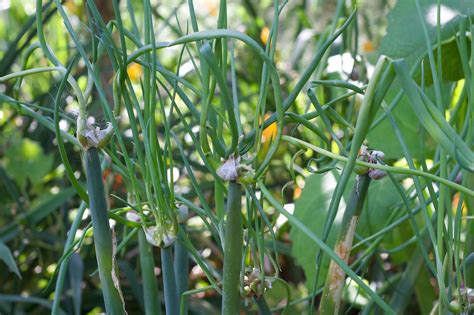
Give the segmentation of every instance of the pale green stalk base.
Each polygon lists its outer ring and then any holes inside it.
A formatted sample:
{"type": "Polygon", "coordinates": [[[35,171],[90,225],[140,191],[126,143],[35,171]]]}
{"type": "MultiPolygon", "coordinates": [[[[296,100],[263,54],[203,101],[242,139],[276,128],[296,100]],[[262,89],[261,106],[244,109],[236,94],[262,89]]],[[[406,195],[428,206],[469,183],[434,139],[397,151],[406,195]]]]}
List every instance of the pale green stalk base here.
{"type": "Polygon", "coordinates": [[[242,257],[242,249],[243,237],[241,211],[241,185],[234,181],[230,181],[228,190],[227,211],[227,217],[225,227],[225,237],[223,277],[222,315],[235,315],[240,313],[240,276],[242,257]]]}
{"type": "Polygon", "coordinates": [[[141,228],[138,232],[139,241],[140,257],[140,264],[143,282],[143,292],[145,311],[145,315],[161,314],[161,308],[156,278],[154,271],[155,265],[153,257],[153,247],[147,242],[146,237],[144,232],[141,228]]]}
{"type": "MultiPolygon", "coordinates": [[[[176,277],[176,282],[178,297],[181,303],[182,294],[188,290],[188,270],[189,266],[188,265],[189,255],[187,249],[181,241],[177,240],[174,244],[174,254],[175,258],[174,263],[174,269],[176,277]]],[[[180,228],[184,230],[186,225],[180,223],[180,228]]],[[[185,314],[188,314],[187,308],[185,308],[185,314]]]]}
{"type": "Polygon", "coordinates": [[[177,291],[174,269],[173,262],[173,258],[172,247],[161,248],[162,269],[164,290],[165,301],[166,315],[172,315],[179,314],[179,299],[177,291]]]}

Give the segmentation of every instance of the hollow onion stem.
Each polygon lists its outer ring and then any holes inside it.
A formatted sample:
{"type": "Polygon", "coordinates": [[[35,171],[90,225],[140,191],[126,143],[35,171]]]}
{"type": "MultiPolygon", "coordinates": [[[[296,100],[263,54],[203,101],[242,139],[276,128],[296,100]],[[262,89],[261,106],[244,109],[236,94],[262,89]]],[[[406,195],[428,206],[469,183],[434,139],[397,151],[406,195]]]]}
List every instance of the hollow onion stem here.
{"type": "Polygon", "coordinates": [[[228,190],[227,211],[227,219],[225,225],[225,236],[223,278],[222,315],[232,315],[239,314],[240,310],[240,276],[242,256],[243,230],[242,232],[241,201],[241,185],[234,181],[230,181],[228,190]]]}
{"type": "Polygon", "coordinates": [[[97,148],[92,147],[85,151],[85,165],[87,180],[87,188],[89,196],[89,203],[93,229],[94,233],[94,242],[100,280],[102,289],[106,312],[109,314],[125,314],[124,304],[118,284],[118,278],[114,269],[114,259],[112,235],[108,219],[108,210],[102,178],[102,172],[97,148]]]}

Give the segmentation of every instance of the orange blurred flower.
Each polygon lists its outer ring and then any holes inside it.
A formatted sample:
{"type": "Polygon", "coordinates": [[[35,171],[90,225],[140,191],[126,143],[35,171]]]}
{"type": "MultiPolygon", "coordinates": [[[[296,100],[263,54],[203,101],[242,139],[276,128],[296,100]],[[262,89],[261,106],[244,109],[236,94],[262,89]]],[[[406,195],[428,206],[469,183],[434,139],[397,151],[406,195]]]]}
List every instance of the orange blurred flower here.
{"type": "Polygon", "coordinates": [[[375,49],[371,41],[369,40],[365,41],[362,45],[362,51],[366,53],[369,53],[374,51],[375,49]]]}
{"type": "Polygon", "coordinates": [[[293,197],[294,199],[295,200],[299,198],[301,196],[302,190],[300,187],[296,186],[294,189],[293,197]]]}
{"type": "MultiPolygon", "coordinates": [[[[453,212],[456,212],[458,207],[459,201],[459,192],[458,192],[453,196],[452,205],[453,212]]],[[[461,207],[462,214],[465,215],[466,215],[467,209],[465,202],[463,200],[463,203],[461,207]]]]}

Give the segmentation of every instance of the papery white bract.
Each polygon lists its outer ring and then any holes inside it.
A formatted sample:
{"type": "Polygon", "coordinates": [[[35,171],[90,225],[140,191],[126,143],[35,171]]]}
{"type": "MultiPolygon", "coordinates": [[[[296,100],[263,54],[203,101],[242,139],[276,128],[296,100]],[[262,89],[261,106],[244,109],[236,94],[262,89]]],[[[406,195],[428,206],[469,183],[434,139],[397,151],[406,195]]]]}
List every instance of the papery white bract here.
{"type": "Polygon", "coordinates": [[[240,157],[235,158],[232,154],[217,170],[217,173],[223,180],[228,181],[233,181],[237,180],[238,176],[238,166],[240,162],[240,157]]]}

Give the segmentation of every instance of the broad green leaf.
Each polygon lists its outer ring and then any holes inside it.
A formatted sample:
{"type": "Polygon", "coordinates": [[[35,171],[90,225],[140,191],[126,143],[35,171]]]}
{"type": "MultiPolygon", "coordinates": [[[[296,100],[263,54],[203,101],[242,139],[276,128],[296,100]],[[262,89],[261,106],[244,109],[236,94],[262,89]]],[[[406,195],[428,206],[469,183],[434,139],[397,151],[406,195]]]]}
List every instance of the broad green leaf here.
{"type": "MultiPolygon", "coordinates": [[[[322,235],[329,205],[339,174],[338,170],[322,174],[313,174],[306,179],[305,186],[300,198],[296,201],[294,215],[318,236],[322,235]]],[[[387,219],[394,210],[392,206],[398,203],[402,200],[388,178],[371,182],[366,203],[361,215],[357,229],[357,233],[364,237],[368,236],[381,229],[387,224],[387,219]]],[[[293,242],[292,254],[305,271],[307,286],[312,289],[315,273],[315,264],[318,247],[302,232],[296,228],[292,228],[290,236],[293,242]]],[[[355,175],[349,181],[328,239],[327,243],[331,248],[336,240],[345,207],[355,182],[355,175]]],[[[390,247],[398,245],[411,235],[406,233],[402,239],[396,234],[388,234],[385,239],[390,247]]],[[[323,260],[318,285],[323,285],[329,264],[329,260],[326,256],[323,260]]]]}
{"type": "Polygon", "coordinates": [[[0,242],[0,259],[7,265],[9,270],[14,273],[21,279],[21,276],[18,268],[11,252],[9,248],[2,242],[0,242]]]}
{"type": "MultiPolygon", "coordinates": [[[[418,159],[423,152],[424,158],[432,158],[437,145],[428,132],[422,132],[423,126],[413,111],[412,106],[407,96],[404,95],[393,111],[391,112],[413,157],[418,159]]],[[[386,159],[399,159],[404,157],[403,152],[389,120],[385,119],[378,126],[371,130],[367,137],[368,143],[371,148],[385,152],[386,159]]],[[[387,94],[386,100],[389,105],[392,102],[401,88],[396,80],[387,94]]],[[[443,104],[449,104],[450,91],[453,83],[447,83],[442,85],[443,104]]],[[[425,89],[426,94],[432,99],[434,99],[434,89],[432,86],[425,89]]],[[[384,112],[380,109],[379,114],[384,112]]]]}
{"type": "MultiPolygon", "coordinates": [[[[325,222],[327,217],[327,213],[331,199],[336,183],[335,171],[322,174],[315,174],[308,177],[305,182],[305,186],[299,199],[296,201],[294,215],[319,237],[321,237],[323,232],[325,222]]],[[[290,235],[293,242],[292,254],[304,269],[308,288],[312,290],[315,274],[315,264],[317,252],[320,249],[310,240],[308,236],[296,228],[292,228],[290,235]]],[[[343,209],[345,208],[345,201],[348,196],[345,195],[339,206],[338,213],[336,217],[327,241],[328,246],[333,247],[337,236],[342,218],[343,209]]],[[[318,286],[324,283],[329,263],[329,258],[324,255],[318,282],[318,286]]],[[[352,180],[347,186],[352,186],[352,180]]]]}
{"type": "MultiPolygon", "coordinates": [[[[454,82],[464,78],[465,76],[462,67],[462,63],[458,46],[455,39],[453,38],[447,42],[446,42],[441,45],[441,58],[442,80],[445,82],[454,82]]],[[[425,86],[431,86],[433,83],[431,68],[429,66],[429,59],[426,55],[421,62],[425,65],[424,70],[424,82],[425,86]]],[[[421,67],[415,74],[414,78],[417,84],[421,84],[421,80],[422,76],[421,67]]],[[[438,50],[436,47],[433,51],[434,58],[437,68],[439,68],[437,64],[438,56],[438,50]]],[[[470,54],[470,42],[468,39],[467,46],[467,54],[470,54]]]]}
{"type": "MultiPolygon", "coordinates": [[[[415,1],[398,1],[388,16],[388,22],[387,33],[382,41],[379,53],[395,59],[400,58],[405,58],[407,63],[410,67],[426,54],[426,44],[420,19],[415,1]]],[[[442,0],[441,5],[441,38],[443,42],[441,49],[443,82],[447,82],[442,85],[443,104],[448,104],[452,82],[464,78],[457,45],[453,37],[459,29],[459,25],[464,19],[468,8],[474,9],[473,5],[463,1],[454,1],[442,0]]],[[[418,117],[414,114],[412,105],[405,95],[392,113],[400,129],[406,143],[410,151],[415,158],[420,157],[423,151],[425,158],[431,158],[436,145],[432,137],[426,132],[422,135],[422,128],[418,117]]],[[[398,159],[403,157],[402,150],[392,130],[392,126],[388,121],[384,121],[371,131],[368,137],[369,145],[385,152],[387,158],[398,159]]],[[[420,6],[429,35],[431,44],[435,45],[437,41],[436,27],[437,23],[437,1],[429,0],[419,0],[420,6]]],[[[433,100],[434,90],[431,86],[433,81],[428,59],[426,55],[423,60],[425,65],[424,70],[424,85],[429,86],[425,90],[426,94],[433,100]]],[[[396,81],[385,99],[389,104],[400,90],[400,85],[396,81]]],[[[415,82],[421,83],[421,71],[419,68],[415,74],[415,82]]],[[[434,48],[434,55],[437,62],[438,50],[434,48]]]]}
{"type": "Polygon", "coordinates": [[[421,314],[429,314],[433,306],[434,300],[435,302],[437,298],[432,285],[430,282],[430,275],[427,270],[424,266],[422,266],[419,273],[414,289],[416,296],[417,301],[421,312],[421,314]]]}
{"type": "Polygon", "coordinates": [[[474,156],[472,152],[462,139],[445,119],[444,115],[440,113],[430,99],[419,88],[411,78],[404,60],[398,60],[393,63],[399,82],[402,86],[405,93],[410,100],[414,112],[427,131],[451,156],[457,160],[462,167],[471,171],[474,169],[474,156]]]}
{"type": "Polygon", "coordinates": [[[15,179],[19,186],[24,189],[28,179],[34,185],[40,183],[43,177],[49,173],[53,165],[54,156],[49,154],[44,154],[43,150],[39,143],[26,138],[20,139],[13,135],[11,145],[5,153],[5,159],[4,161],[5,169],[10,176],[15,179]]]}
{"type": "MultiPolygon", "coordinates": [[[[388,23],[386,36],[382,40],[379,53],[390,57],[394,59],[403,58],[407,58],[410,65],[415,59],[423,55],[426,49],[425,39],[421,22],[415,1],[398,0],[395,6],[387,16],[388,23]]],[[[474,12],[474,5],[472,1],[465,1],[441,0],[441,40],[444,41],[454,36],[458,28],[459,23],[465,19],[467,12],[474,12]]],[[[419,0],[420,5],[425,24],[427,27],[432,44],[436,44],[437,28],[437,1],[433,0],[419,0]]]]}
{"type": "Polygon", "coordinates": [[[360,216],[357,233],[364,237],[368,237],[383,228],[388,224],[387,220],[393,211],[401,211],[392,207],[402,201],[400,196],[393,184],[388,177],[386,177],[380,180],[372,180],[369,187],[369,191],[367,197],[364,208],[360,216]]]}

